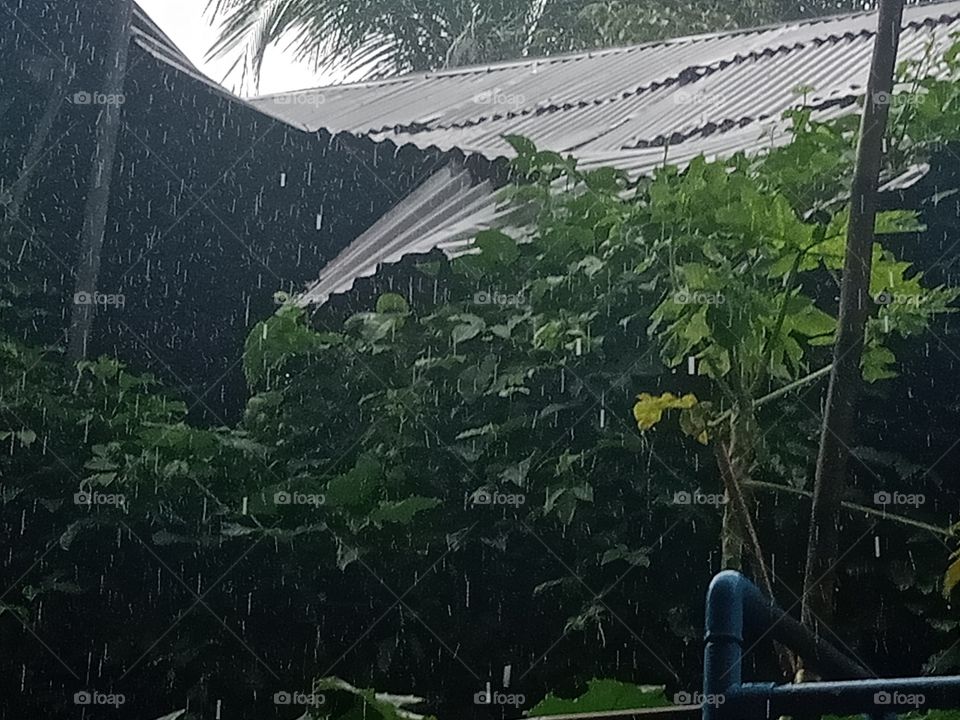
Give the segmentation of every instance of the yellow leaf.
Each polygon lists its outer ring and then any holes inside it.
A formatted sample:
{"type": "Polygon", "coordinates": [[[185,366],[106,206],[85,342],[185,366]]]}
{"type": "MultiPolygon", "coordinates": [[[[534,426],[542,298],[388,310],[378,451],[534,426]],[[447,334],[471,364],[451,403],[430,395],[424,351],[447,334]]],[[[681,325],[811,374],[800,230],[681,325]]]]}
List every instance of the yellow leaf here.
{"type": "Polygon", "coordinates": [[[960,552],[956,552],[952,557],[952,562],[945,573],[944,582],[944,596],[948,597],[956,586],[960,583],[960,552]]]}
{"type": "Polygon", "coordinates": [[[640,430],[644,431],[651,428],[662,419],[663,412],[668,409],[689,409],[697,404],[697,398],[692,394],[688,394],[678,397],[669,392],[658,396],[653,396],[647,393],[642,393],[637,396],[637,401],[633,409],[634,417],[640,430]]]}

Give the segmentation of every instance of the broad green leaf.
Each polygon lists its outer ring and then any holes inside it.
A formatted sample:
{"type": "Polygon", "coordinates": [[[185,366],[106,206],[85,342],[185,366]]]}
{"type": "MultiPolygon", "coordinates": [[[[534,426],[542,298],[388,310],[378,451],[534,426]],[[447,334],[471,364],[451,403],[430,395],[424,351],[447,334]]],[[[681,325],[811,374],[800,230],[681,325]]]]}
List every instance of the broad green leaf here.
{"type": "Polygon", "coordinates": [[[586,713],[598,713],[611,711],[644,708],[666,707],[670,704],[664,695],[665,687],[658,685],[637,685],[610,679],[593,679],[588,682],[588,688],[581,696],[569,699],[550,694],[525,713],[532,717],[586,713]]]}

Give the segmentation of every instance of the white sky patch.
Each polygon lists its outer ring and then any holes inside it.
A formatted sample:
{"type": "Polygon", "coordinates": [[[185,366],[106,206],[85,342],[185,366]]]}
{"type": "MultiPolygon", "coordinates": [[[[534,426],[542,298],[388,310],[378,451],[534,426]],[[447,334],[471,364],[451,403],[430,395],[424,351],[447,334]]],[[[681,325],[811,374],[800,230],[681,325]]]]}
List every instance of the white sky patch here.
{"type": "Polygon", "coordinates": [[[239,69],[225,80],[225,76],[233,61],[230,57],[210,62],[206,61],[206,54],[216,40],[217,31],[203,11],[206,5],[205,0],[138,0],[139,5],[197,67],[209,77],[234,92],[247,96],[255,94],[261,95],[328,85],[341,81],[340,78],[323,75],[306,64],[297,63],[290,52],[284,52],[283,46],[270,48],[266,54],[258,92],[254,92],[251,86],[240,88],[241,75],[239,69]]]}

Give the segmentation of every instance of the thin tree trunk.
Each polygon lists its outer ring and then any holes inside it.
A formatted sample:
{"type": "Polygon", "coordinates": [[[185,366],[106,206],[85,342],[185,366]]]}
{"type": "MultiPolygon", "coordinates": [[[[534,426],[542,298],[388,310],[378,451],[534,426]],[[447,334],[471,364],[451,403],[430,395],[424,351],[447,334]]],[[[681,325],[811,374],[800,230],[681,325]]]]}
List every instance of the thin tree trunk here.
{"type": "MultiPolygon", "coordinates": [[[[738,516],[734,508],[729,492],[726,491],[721,530],[721,564],[723,569],[727,569],[740,571],[743,567],[743,542],[744,532],[738,520],[738,516]]],[[[718,447],[718,463],[723,462],[719,454],[726,452],[718,447]]]]}
{"type": "Polygon", "coordinates": [[[860,131],[850,202],[850,214],[842,279],[837,335],[821,432],[810,522],[801,620],[815,631],[821,623],[829,625],[833,620],[838,546],[838,523],[856,406],[862,381],[860,368],[866,323],[871,304],[869,285],[875,225],[878,181],[902,19],[904,0],[881,0],[878,23],[860,131]]]}
{"type": "Polygon", "coordinates": [[[43,115],[35,128],[31,141],[23,160],[20,173],[12,187],[1,234],[6,235],[19,218],[20,212],[37,169],[51,131],[65,99],[67,73],[65,69],[59,68],[55,71],[52,89],[43,115]]]}
{"type": "MultiPolygon", "coordinates": [[[[95,132],[96,142],[89,180],[77,270],[73,310],[68,335],[67,362],[72,363],[87,357],[87,347],[96,307],[94,299],[97,290],[113,169],[121,118],[121,102],[108,102],[100,108],[95,132]]],[[[115,19],[113,23],[106,62],[105,85],[102,91],[107,98],[120,98],[123,93],[131,35],[133,0],[117,0],[115,19]]]]}
{"type": "MultiPolygon", "coordinates": [[[[753,518],[754,505],[748,489],[751,469],[753,465],[753,450],[757,429],[755,418],[741,409],[733,409],[730,426],[730,437],[728,443],[721,441],[716,445],[716,455],[725,490],[726,503],[724,508],[723,527],[723,561],[725,569],[742,570],[742,552],[745,547],[748,551],[750,567],[755,580],[770,599],[775,599],[772,577],[768,568],[753,518]]],[[[793,679],[798,668],[798,662],[791,650],[775,642],[777,660],[785,679],[793,679]]]]}

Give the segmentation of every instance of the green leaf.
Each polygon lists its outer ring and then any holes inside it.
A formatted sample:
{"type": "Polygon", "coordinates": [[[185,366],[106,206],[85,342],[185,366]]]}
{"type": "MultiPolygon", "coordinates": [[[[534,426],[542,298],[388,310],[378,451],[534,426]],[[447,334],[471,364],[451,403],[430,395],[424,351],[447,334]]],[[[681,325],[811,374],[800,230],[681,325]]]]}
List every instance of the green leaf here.
{"type": "Polygon", "coordinates": [[[472,339],[479,335],[486,327],[486,323],[482,318],[472,314],[462,314],[453,317],[454,319],[459,320],[461,324],[455,325],[451,333],[451,338],[454,344],[458,344],[472,339]]]}
{"type": "Polygon", "coordinates": [[[515,240],[499,230],[488,229],[478,233],[474,245],[481,250],[480,258],[485,268],[506,267],[516,261],[519,256],[519,250],[515,240]]]}
{"type": "Polygon", "coordinates": [[[500,478],[505,481],[521,487],[525,486],[531,463],[534,455],[532,454],[519,462],[508,467],[500,474],[500,478]]]}
{"type": "Polygon", "coordinates": [[[422,698],[411,695],[399,695],[358,688],[337,677],[324,677],[313,681],[312,691],[324,696],[326,703],[317,710],[328,720],[427,720],[425,716],[417,714],[407,709],[411,705],[415,705],[424,702],[422,698]]]}
{"type": "Polygon", "coordinates": [[[809,337],[829,335],[836,330],[836,319],[832,316],[811,305],[801,313],[789,315],[789,327],[800,334],[809,337]]]}
{"type": "Polygon", "coordinates": [[[647,551],[643,549],[630,551],[626,545],[618,544],[616,547],[606,550],[602,556],[600,564],[602,566],[618,560],[624,560],[634,567],[649,567],[650,561],[647,551]]]}
{"type": "Polygon", "coordinates": [[[377,493],[379,482],[383,475],[381,465],[375,456],[370,453],[365,453],[358,458],[354,467],[346,473],[329,481],[326,488],[325,493],[327,503],[336,506],[354,507],[366,504],[377,493]]]}
{"type": "Polygon", "coordinates": [[[952,561],[947,570],[944,577],[943,590],[944,597],[948,598],[960,582],[960,552],[954,553],[951,559],[952,561]]]}
{"type": "Polygon", "coordinates": [[[442,502],[438,499],[418,496],[414,496],[398,501],[389,501],[383,502],[369,515],[369,519],[376,524],[390,523],[409,524],[417,513],[437,507],[442,502]]]}
{"type": "Polygon", "coordinates": [[[658,685],[636,685],[611,679],[593,679],[588,682],[588,690],[578,697],[570,699],[559,697],[553,694],[549,694],[535,706],[525,713],[529,716],[536,717],[554,715],[582,713],[594,713],[643,708],[665,707],[670,705],[664,694],[665,687],[658,685]]]}
{"type": "Polygon", "coordinates": [[[709,337],[711,333],[710,327],[707,322],[707,308],[703,307],[689,317],[683,328],[682,334],[687,343],[687,347],[693,347],[703,340],[709,337]]]}
{"type": "Polygon", "coordinates": [[[323,348],[340,342],[341,338],[335,335],[318,333],[307,326],[303,309],[292,306],[284,306],[277,311],[274,316],[256,324],[248,336],[244,347],[243,366],[249,387],[257,388],[270,371],[276,368],[283,362],[297,355],[317,352],[323,348]]]}
{"type": "Polygon", "coordinates": [[[897,373],[893,369],[896,359],[892,351],[882,346],[873,345],[865,348],[861,362],[862,375],[866,382],[872,383],[878,380],[896,377],[897,373]]]}
{"type": "Polygon", "coordinates": [[[410,310],[407,301],[401,295],[394,293],[385,293],[378,298],[376,305],[376,312],[384,314],[408,314],[410,310]]]}

